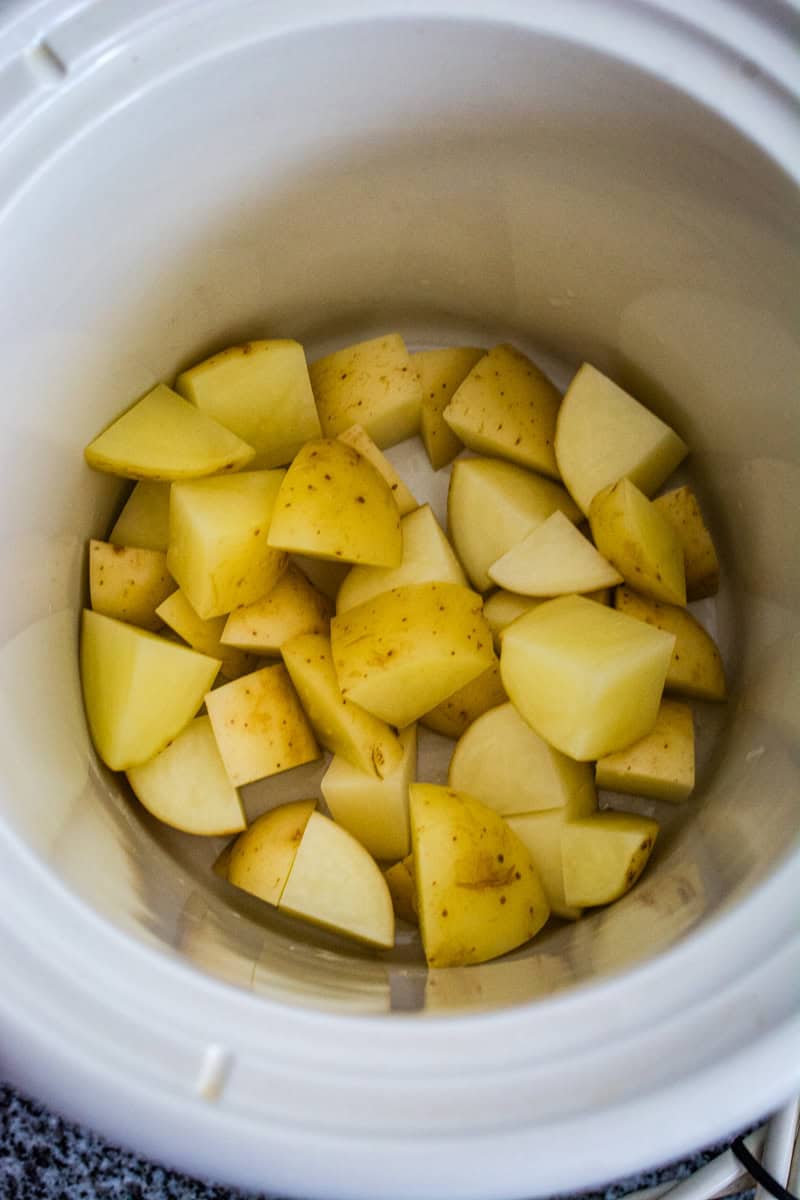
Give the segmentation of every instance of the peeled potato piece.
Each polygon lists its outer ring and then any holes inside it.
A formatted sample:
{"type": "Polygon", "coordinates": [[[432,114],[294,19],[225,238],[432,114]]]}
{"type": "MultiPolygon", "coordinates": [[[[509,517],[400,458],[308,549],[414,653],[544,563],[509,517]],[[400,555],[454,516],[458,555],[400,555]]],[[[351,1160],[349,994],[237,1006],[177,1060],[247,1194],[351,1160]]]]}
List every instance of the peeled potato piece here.
{"type": "Polygon", "coordinates": [[[410,726],[398,735],[403,755],[398,765],[379,779],[373,771],[361,771],[340,755],[334,757],[321,782],[321,791],[334,820],[345,828],[377,859],[390,860],[407,855],[409,847],[408,789],[416,774],[416,726],[410,726]]]}
{"type": "Polygon", "coordinates": [[[502,587],[516,593],[540,597],[550,597],[573,593],[588,593],[610,587],[622,582],[622,576],[561,511],[557,510],[488,568],[490,579],[502,587]]]}
{"type": "Polygon", "coordinates": [[[169,537],[169,519],[170,485],[164,482],[142,480],[136,483],[112,529],[108,539],[114,545],[136,547],[167,552],[169,537]]]}

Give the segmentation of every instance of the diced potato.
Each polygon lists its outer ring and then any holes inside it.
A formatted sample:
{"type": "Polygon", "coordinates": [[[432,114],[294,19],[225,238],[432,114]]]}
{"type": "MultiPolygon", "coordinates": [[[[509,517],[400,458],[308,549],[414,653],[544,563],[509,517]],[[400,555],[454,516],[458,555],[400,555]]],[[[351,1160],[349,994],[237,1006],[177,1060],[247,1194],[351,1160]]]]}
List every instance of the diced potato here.
{"type": "Polygon", "coordinates": [[[402,548],[402,559],[397,567],[353,566],[341,585],[337,598],[336,611],[342,613],[388,590],[413,583],[437,582],[467,585],[466,577],[455,554],[430,507],[427,503],[401,520],[402,548]]]}
{"type": "Polygon", "coordinates": [[[596,763],[596,785],[601,788],[679,803],[686,801],[694,789],[695,769],[694,728],[691,708],[683,703],[664,699],[661,704],[655,726],[650,734],[627,748],[602,758],[596,763]]]}
{"type": "Polygon", "coordinates": [[[373,771],[359,770],[338,753],[333,759],[321,782],[321,791],[334,820],[346,829],[377,859],[390,861],[408,854],[410,843],[408,808],[408,788],[415,778],[417,741],[416,726],[410,726],[399,734],[403,757],[395,769],[378,779],[373,771]]]}
{"type": "Polygon", "coordinates": [[[576,374],[561,404],[555,435],[555,449],[559,470],[566,486],[584,513],[588,513],[591,501],[598,491],[626,476],[648,496],[656,491],[688,453],[688,448],[672,429],[596,368],[585,362],[576,374]]]}
{"type": "Polygon", "coordinates": [[[240,786],[314,760],[320,756],[318,747],[284,665],[278,664],[246,675],[208,693],[205,702],[223,762],[233,785],[240,786]]]}
{"type": "Polygon", "coordinates": [[[618,570],[628,584],[654,599],[681,605],[686,604],[686,591],[683,549],[678,534],[669,519],[628,479],[622,479],[597,493],[591,502],[589,516],[592,533],[597,547],[618,570]]]}
{"type": "Polygon", "coordinates": [[[302,572],[312,585],[326,597],[335,603],[339,589],[343,580],[351,568],[351,564],[340,561],[334,561],[300,555],[292,555],[291,560],[302,572]]]}
{"type": "Polygon", "coordinates": [[[560,751],[580,761],[591,760],[623,748],[647,734],[655,723],[674,642],[672,636],[650,627],[644,637],[645,625],[611,609],[574,595],[551,600],[522,616],[504,631],[501,652],[501,674],[508,696],[531,727],[560,751]]]}
{"type": "Polygon", "coordinates": [[[582,515],[563,487],[512,464],[489,458],[465,458],[454,463],[448,493],[448,524],[450,536],[459,558],[473,585],[481,592],[493,585],[487,570],[491,565],[555,511],[560,510],[571,520],[578,520],[582,515]]]}
{"type": "Polygon", "coordinates": [[[101,759],[113,770],[124,770],[153,758],[197,713],[220,668],[220,661],[175,644],[139,628],[89,610],[83,610],[80,655],[84,703],[91,737],[101,759]]]}
{"type": "Polygon", "coordinates": [[[719,587],[719,564],[713,541],[701,513],[695,494],[689,486],[684,486],[659,496],[654,502],[655,506],[670,520],[679,536],[684,554],[687,598],[691,601],[715,595],[719,587]]]}
{"type": "Polygon", "coordinates": [[[176,390],[211,417],[235,433],[255,450],[252,468],[272,468],[287,465],[306,441],[319,436],[321,432],[303,347],[293,340],[259,340],[231,347],[197,364],[179,375],[175,385],[176,390]]]}
{"type": "Polygon", "coordinates": [[[478,361],[458,388],[443,414],[445,421],[466,446],[479,453],[499,456],[558,479],[559,473],[554,450],[556,419],[561,399],[560,393],[534,363],[510,345],[499,345],[478,361]]]}
{"type": "Polygon", "coordinates": [[[142,805],[159,820],[175,828],[191,834],[213,836],[235,833],[245,828],[245,819],[238,792],[228,779],[207,715],[194,719],[151,760],[128,769],[127,776],[133,790],[142,805]]]}
{"type": "MultiPolygon", "coordinates": [[[[561,839],[562,831],[568,823],[576,819],[590,816],[596,809],[595,787],[570,789],[565,804],[561,807],[542,811],[508,815],[506,819],[509,826],[516,833],[527,849],[544,888],[552,914],[566,920],[578,920],[583,908],[568,904],[565,897],[562,866],[561,839]]],[[[591,768],[585,767],[591,776],[591,768]]]]}
{"type": "Polygon", "coordinates": [[[487,961],[511,950],[532,938],[549,918],[549,908],[545,894],[524,845],[497,813],[470,797],[434,784],[416,783],[410,786],[410,810],[417,904],[423,947],[429,967],[447,967],[487,961]]]}
{"type": "Polygon", "coordinates": [[[402,539],[399,512],[390,487],[372,464],[350,446],[338,440],[309,441],[298,454],[287,472],[276,502],[268,541],[272,547],[329,559],[393,567],[399,564],[402,554],[402,539]]]}
{"type": "Polygon", "coordinates": [[[260,654],[278,654],[282,645],[292,638],[304,634],[328,634],[333,607],[328,598],[315,589],[299,568],[290,562],[283,575],[264,597],[230,614],[225,622],[221,640],[224,646],[233,646],[260,654]]]}
{"type": "Polygon", "coordinates": [[[292,868],[307,825],[316,805],[315,800],[299,800],[275,808],[261,815],[232,845],[226,875],[230,883],[262,900],[277,906],[292,868]]]}
{"type": "Polygon", "coordinates": [[[480,597],[469,590],[454,584],[425,583],[393,589],[331,620],[331,640],[335,668],[343,695],[400,729],[413,722],[490,666],[494,658],[491,635],[481,613],[480,597]]]}
{"type": "Polygon", "coordinates": [[[221,639],[226,620],[224,616],[205,620],[197,614],[182,591],[178,588],[162,602],[157,611],[160,619],[194,649],[221,660],[221,674],[230,679],[235,679],[254,668],[255,660],[249,655],[236,648],[222,644],[221,639]]]}
{"type": "Polygon", "coordinates": [[[507,700],[500,676],[499,661],[495,660],[490,667],[443,701],[420,719],[422,724],[440,735],[458,739],[472,723],[484,713],[507,700]]]}
{"type": "Polygon", "coordinates": [[[544,598],[529,597],[520,595],[500,589],[489,596],[484,603],[484,616],[492,633],[496,650],[500,650],[502,634],[507,627],[520,616],[545,602],[544,598]]]}
{"type": "Polygon", "coordinates": [[[472,796],[502,815],[566,808],[583,811],[583,806],[594,809],[595,789],[591,765],[567,757],[544,740],[525,722],[511,703],[506,702],[485,712],[466,731],[459,740],[450,763],[448,783],[455,790],[472,796]]]}
{"type": "Polygon", "coordinates": [[[639,815],[607,811],[567,823],[561,833],[562,865],[566,903],[577,906],[592,906],[610,903],[629,891],[641,874],[651,854],[659,829],[657,821],[639,815]]]}
{"type": "Polygon", "coordinates": [[[559,509],[555,512],[497,560],[489,569],[489,577],[502,587],[516,593],[540,597],[549,597],[572,593],[586,593],[610,587],[622,582],[622,576],[559,509]]]}
{"type": "Polygon", "coordinates": [[[433,469],[438,470],[453,460],[462,448],[462,442],[453,432],[443,417],[443,413],[455,391],[472,368],[485,354],[485,350],[468,347],[454,347],[421,351],[411,354],[411,361],[418,374],[422,390],[422,399],[420,433],[428,457],[433,469]]]}
{"type": "Polygon", "coordinates": [[[112,529],[108,540],[114,545],[129,546],[166,552],[169,539],[169,519],[170,485],[166,483],[143,480],[136,483],[112,529]]]}
{"type": "Polygon", "coordinates": [[[269,545],[267,535],[285,471],[275,470],[242,473],[234,477],[203,480],[177,484],[172,487],[170,518],[171,537],[167,558],[168,567],[198,615],[205,619],[219,616],[259,599],[277,582],[287,565],[287,555],[269,545]]]}
{"type": "Polygon", "coordinates": [[[413,864],[413,855],[409,854],[403,859],[384,870],[383,874],[389,888],[396,917],[414,925],[418,925],[418,919],[416,907],[416,888],[413,864]]]}
{"type": "Polygon", "coordinates": [[[389,334],[341,349],[315,362],[310,368],[310,375],[324,437],[333,439],[357,422],[362,426],[379,448],[383,449],[414,435],[419,429],[422,393],[420,383],[400,334],[389,334]]]}
{"type": "Polygon", "coordinates": [[[383,780],[398,768],[403,758],[403,749],[395,732],[383,721],[366,711],[353,701],[344,699],[339,687],[332,659],[330,639],[324,635],[304,634],[287,641],[281,648],[283,659],[309,721],[320,743],[333,753],[341,756],[358,769],[383,780]]]}
{"type": "Polygon", "coordinates": [[[618,611],[674,636],[675,642],[667,673],[665,686],[668,691],[712,701],[720,701],[726,699],[726,683],[724,669],[719,651],[713,639],[689,612],[678,606],[664,604],[639,595],[631,589],[622,587],[615,592],[615,605],[618,611]]]}
{"type": "Polygon", "coordinates": [[[355,424],[337,436],[339,440],[349,445],[370,462],[389,485],[401,516],[405,515],[418,508],[418,502],[391,463],[360,424],[355,424]]]}
{"type": "Polygon", "coordinates": [[[351,834],[322,814],[314,811],[309,818],[279,902],[280,909],[327,929],[379,948],[391,948],[394,943],[394,912],[388,886],[375,861],[351,834]]]}
{"type": "Polygon", "coordinates": [[[91,607],[99,613],[154,631],[161,627],[161,622],[156,612],[159,605],[176,587],[167,570],[165,553],[159,551],[130,547],[123,547],[92,539],[89,546],[90,593],[91,607]]]}
{"type": "Polygon", "coordinates": [[[114,422],[85,449],[85,459],[95,469],[134,479],[170,480],[195,478],[235,470],[247,464],[254,457],[254,450],[229,430],[196,409],[193,405],[164,385],[159,384],[114,422]]]}

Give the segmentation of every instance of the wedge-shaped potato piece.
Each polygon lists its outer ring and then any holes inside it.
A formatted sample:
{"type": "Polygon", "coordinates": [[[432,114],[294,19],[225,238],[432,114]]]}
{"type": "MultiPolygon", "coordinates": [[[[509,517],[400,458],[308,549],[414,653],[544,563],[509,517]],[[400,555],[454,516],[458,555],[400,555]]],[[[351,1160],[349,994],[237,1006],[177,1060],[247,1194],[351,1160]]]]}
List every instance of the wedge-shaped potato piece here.
{"type": "MultiPolygon", "coordinates": [[[[492,632],[496,648],[499,652],[504,629],[520,616],[544,602],[546,598],[521,595],[500,589],[489,596],[484,603],[484,615],[492,632]]],[[[610,588],[604,588],[594,592],[585,593],[585,598],[609,606],[612,602],[612,592],[610,588]]]]}
{"type": "Polygon", "coordinates": [[[675,528],[666,516],[628,479],[622,479],[597,493],[591,502],[589,516],[592,534],[598,548],[620,573],[626,582],[651,598],[681,605],[686,604],[686,592],[683,548],[675,528]]]}
{"type": "Polygon", "coordinates": [[[194,478],[235,470],[247,464],[254,457],[254,450],[228,429],[204,414],[164,384],[159,384],[114,422],[85,449],[85,459],[95,469],[134,479],[173,480],[194,478]]]}
{"type": "Polygon", "coordinates": [[[333,759],[321,782],[321,791],[334,820],[346,829],[377,859],[390,861],[407,854],[410,847],[408,807],[408,790],[416,775],[416,726],[410,726],[399,734],[402,757],[395,769],[378,779],[373,771],[359,770],[338,753],[333,759]]]}
{"type": "Polygon", "coordinates": [[[567,757],[544,740],[525,722],[511,703],[506,702],[486,712],[471,725],[459,740],[450,763],[448,782],[451,789],[471,795],[502,815],[569,807],[582,804],[582,792],[587,794],[590,811],[594,807],[595,791],[591,766],[567,757]]]}
{"type": "Polygon", "coordinates": [[[146,763],[128,769],[127,776],[134,793],[145,808],[161,821],[175,828],[191,834],[213,836],[235,833],[245,828],[245,819],[238,792],[228,778],[207,716],[200,716],[191,721],[164,749],[146,763]]]}
{"type": "Polygon", "coordinates": [[[339,589],[343,580],[351,568],[350,564],[342,561],[334,561],[300,555],[292,555],[291,560],[318,591],[335,603],[339,589]]]}
{"type": "Polygon", "coordinates": [[[139,628],[89,610],[83,610],[80,655],[84,703],[91,737],[101,759],[113,770],[124,770],[153,758],[197,713],[220,668],[220,661],[171,642],[139,628]]]}
{"type": "Polygon", "coordinates": [[[331,623],[331,640],[335,668],[343,696],[399,728],[410,724],[489,667],[494,659],[490,632],[481,614],[480,598],[468,589],[454,584],[424,583],[393,589],[334,618],[331,623]]]}
{"type": "Polygon", "coordinates": [[[132,547],[123,547],[92,539],[89,546],[90,599],[92,608],[99,613],[154,631],[162,626],[156,610],[161,603],[176,587],[167,570],[164,552],[132,547]]]}
{"type": "Polygon", "coordinates": [[[549,904],[525,846],[497,813],[470,797],[438,785],[417,783],[410,786],[410,810],[417,904],[423,947],[429,967],[448,967],[488,961],[511,950],[532,938],[549,918],[549,904]]]}
{"type": "Polygon", "coordinates": [[[672,429],[596,368],[585,362],[576,374],[561,404],[555,436],[555,448],[559,471],[566,486],[584,513],[588,514],[590,503],[598,491],[626,476],[648,496],[656,491],[688,453],[688,448],[672,429]]]}
{"type": "Polygon", "coordinates": [[[230,614],[225,622],[221,640],[224,646],[234,646],[260,654],[278,654],[282,645],[292,638],[304,634],[328,634],[333,606],[330,601],[311,584],[299,568],[290,562],[280,579],[263,598],[230,614]]]}
{"type": "Polygon", "coordinates": [[[510,345],[499,345],[479,360],[458,388],[443,414],[445,421],[466,446],[479,453],[499,456],[558,479],[559,475],[554,449],[556,420],[561,398],[560,393],[534,363],[510,345]]]}
{"type": "Polygon", "coordinates": [[[240,786],[314,760],[321,755],[284,664],[278,664],[251,673],[206,694],[205,702],[223,762],[233,785],[240,786]]]}
{"type": "Polygon", "coordinates": [[[402,556],[399,566],[393,567],[354,566],[342,583],[337,598],[337,612],[342,613],[388,590],[413,583],[448,582],[467,586],[467,580],[455,553],[427,503],[401,520],[402,556]]]}
{"type": "Polygon", "coordinates": [[[359,842],[343,828],[318,812],[313,812],[309,818],[279,902],[280,909],[324,928],[379,948],[391,948],[394,943],[394,912],[388,886],[377,864],[359,842]]]}
{"type": "Polygon", "coordinates": [[[490,667],[443,701],[421,718],[421,724],[439,734],[451,738],[459,738],[474,721],[489,710],[505,702],[507,698],[500,676],[499,661],[495,660],[490,667]]]}
{"type": "Polygon", "coordinates": [[[642,636],[646,626],[611,609],[574,595],[551,600],[521,617],[504,631],[501,652],[501,674],[508,696],[531,727],[560,751],[579,761],[591,760],[625,747],[649,733],[655,723],[674,642],[672,636],[647,626],[648,636],[642,636]]]}
{"type": "Polygon", "coordinates": [[[571,520],[578,520],[582,515],[563,487],[512,464],[488,458],[459,459],[453,466],[448,493],[448,529],[457,554],[473,585],[482,592],[493,585],[487,570],[491,565],[554,512],[560,510],[571,520]]]}
{"type": "Polygon", "coordinates": [[[692,601],[717,594],[719,586],[719,564],[714,544],[701,512],[694,491],[687,485],[664,494],[652,502],[672,523],[681,542],[684,558],[687,598],[692,601]]]}
{"type": "Polygon", "coordinates": [[[568,904],[579,906],[603,905],[617,899],[629,891],[641,874],[651,854],[659,829],[657,821],[639,815],[607,811],[566,823],[561,835],[562,861],[565,895],[568,904]]]}
{"type": "Polygon", "coordinates": [[[253,669],[256,664],[252,656],[236,648],[222,644],[221,637],[225,624],[226,617],[217,617],[205,620],[199,617],[182,591],[178,588],[162,602],[157,611],[158,618],[194,649],[221,660],[221,674],[230,679],[234,679],[253,669]]]}
{"type": "Polygon", "coordinates": [[[726,699],[726,684],[724,668],[719,651],[713,639],[689,612],[678,606],[664,604],[639,595],[631,589],[620,587],[615,592],[615,605],[618,611],[674,636],[675,642],[667,673],[666,690],[706,700],[719,701],[726,699]]]}
{"type": "Polygon", "coordinates": [[[416,907],[416,888],[413,864],[413,855],[409,854],[403,859],[384,870],[383,874],[389,888],[396,917],[414,925],[418,925],[418,919],[416,907]]]}
{"type": "Polygon", "coordinates": [[[408,514],[418,507],[418,502],[386,456],[382,452],[360,424],[355,424],[337,436],[339,440],[352,447],[372,464],[389,485],[401,516],[408,514]]]}
{"type": "Polygon", "coordinates": [[[568,823],[576,819],[590,816],[596,809],[596,799],[594,787],[572,789],[563,807],[522,814],[511,814],[506,819],[508,824],[524,844],[542,883],[553,915],[568,920],[577,920],[582,914],[582,907],[568,904],[565,896],[562,866],[561,843],[562,831],[568,823]]]}
{"type": "Polygon", "coordinates": [[[320,436],[321,432],[303,347],[295,341],[275,339],[249,342],[229,348],[197,364],[179,375],[175,385],[177,391],[218,422],[235,433],[255,450],[252,468],[270,468],[287,465],[307,440],[320,436]]]}
{"type": "Polygon", "coordinates": [[[136,483],[109,535],[109,541],[114,545],[135,547],[166,552],[169,539],[169,519],[170,487],[168,483],[142,480],[136,483]]]}
{"type": "Polygon", "coordinates": [[[332,659],[330,639],[324,635],[304,634],[290,640],[281,647],[283,659],[306,714],[320,743],[335,754],[340,755],[360,770],[383,780],[398,768],[403,758],[403,749],[397,735],[387,724],[352,701],[344,699],[339,687],[332,659]]]}
{"type": "Polygon", "coordinates": [[[687,704],[665,699],[661,704],[655,726],[649,734],[626,749],[601,758],[596,765],[596,784],[600,788],[679,803],[686,801],[694,789],[695,769],[694,728],[691,708],[687,704]]]}
{"type": "Polygon", "coordinates": [[[399,564],[403,552],[399,510],[389,486],[373,465],[349,445],[335,439],[310,441],[299,452],[287,472],[276,502],[269,537],[271,547],[329,559],[393,567],[399,564]]]}
{"type": "Polygon", "coordinates": [[[419,428],[422,393],[420,383],[404,342],[400,334],[389,334],[341,349],[315,362],[310,368],[310,375],[324,437],[333,439],[356,423],[363,427],[379,448],[383,449],[416,434],[419,428]]]}
{"type": "Polygon", "coordinates": [[[316,804],[315,800],[300,800],[280,806],[261,815],[232,845],[226,875],[230,883],[262,900],[277,906],[290,873],[305,830],[316,804]]]}
{"type": "Polygon", "coordinates": [[[172,487],[170,517],[170,542],[167,559],[169,569],[198,615],[204,619],[219,616],[259,599],[278,581],[287,564],[287,555],[268,544],[270,524],[285,471],[247,471],[234,477],[203,480],[177,484],[172,487]]]}
{"type": "Polygon", "coordinates": [[[586,593],[610,587],[622,582],[622,576],[595,548],[561,511],[557,510],[488,568],[490,578],[502,587],[516,593],[540,597],[549,597],[572,593],[586,593]]]}
{"type": "Polygon", "coordinates": [[[421,351],[411,354],[411,360],[420,380],[422,395],[420,434],[432,468],[438,470],[453,460],[462,448],[463,444],[444,419],[443,413],[456,390],[473,367],[485,354],[485,350],[469,347],[455,347],[421,351]]]}

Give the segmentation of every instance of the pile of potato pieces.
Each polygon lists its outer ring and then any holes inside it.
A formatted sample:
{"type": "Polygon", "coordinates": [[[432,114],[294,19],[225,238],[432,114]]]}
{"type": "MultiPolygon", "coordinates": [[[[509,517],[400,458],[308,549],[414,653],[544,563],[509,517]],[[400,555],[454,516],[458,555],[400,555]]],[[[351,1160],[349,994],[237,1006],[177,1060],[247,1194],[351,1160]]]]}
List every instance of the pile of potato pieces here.
{"type": "Polygon", "coordinates": [[[409,351],[394,333],[339,350],[307,368],[303,347],[292,341],[257,341],[226,350],[153,389],[85,449],[89,465],[137,481],[107,540],[90,542],[90,608],[82,614],[81,667],[88,724],[100,758],[125,773],[141,803],[160,820],[194,835],[237,834],[214,866],[231,883],[291,914],[379,948],[393,946],[395,917],[418,923],[430,967],[484,962],[527,942],[553,915],[571,920],[626,893],[643,871],[658,833],[657,822],[631,813],[597,809],[596,787],[682,803],[695,786],[692,709],[671,694],[723,700],[726,684],[718,649],[685,604],[717,592],[719,572],[714,546],[689,486],[650,500],[688,451],[675,432],[591,365],[581,367],[563,398],[533,363],[512,346],[409,351]],[[333,757],[320,786],[330,817],[308,798],[270,809],[247,827],[239,787],[317,759],[323,746],[333,757]],[[419,433],[434,471],[451,464],[447,535],[427,505],[419,505],[382,450],[419,433]],[[456,741],[446,787],[416,780],[417,723],[456,741]]]}

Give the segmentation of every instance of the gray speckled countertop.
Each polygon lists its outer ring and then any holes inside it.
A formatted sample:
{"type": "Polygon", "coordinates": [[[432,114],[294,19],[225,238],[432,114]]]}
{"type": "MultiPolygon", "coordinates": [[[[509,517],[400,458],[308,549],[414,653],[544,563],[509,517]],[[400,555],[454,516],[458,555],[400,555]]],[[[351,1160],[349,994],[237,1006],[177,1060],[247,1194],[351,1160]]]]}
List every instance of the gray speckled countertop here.
{"type": "MultiPolygon", "coordinates": [[[[244,1193],[173,1172],[116,1147],[90,1131],[70,1123],[9,1087],[0,1084],[0,1200],[281,1200],[275,1195],[244,1193]]],[[[721,1151],[723,1146],[715,1146],[687,1160],[619,1181],[601,1192],[586,1194],[583,1200],[615,1200],[636,1189],[684,1177],[721,1151]]]]}

